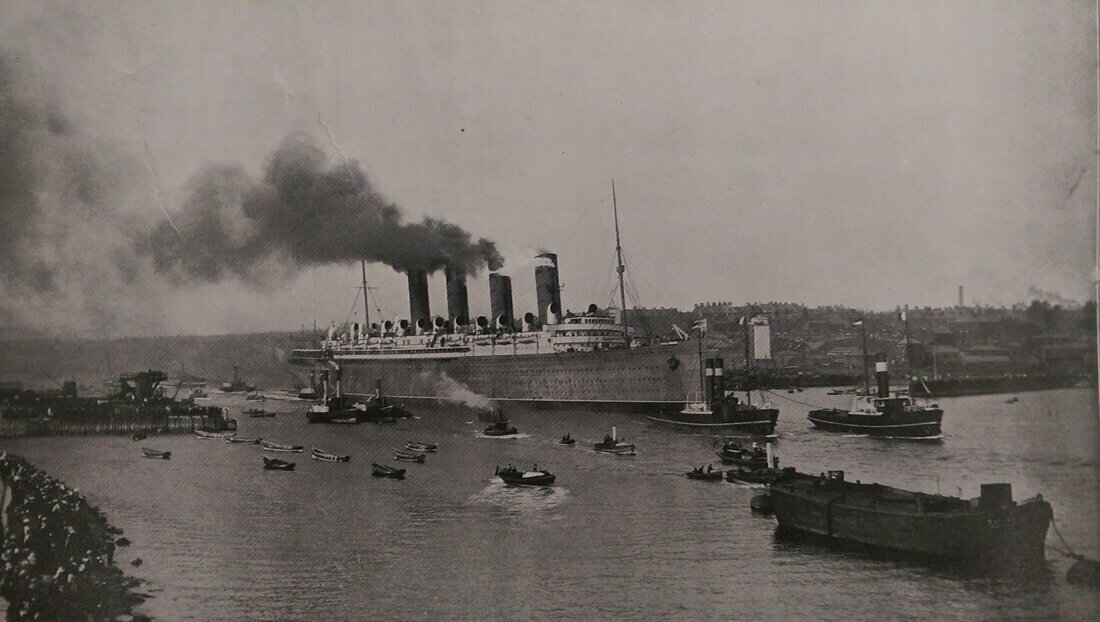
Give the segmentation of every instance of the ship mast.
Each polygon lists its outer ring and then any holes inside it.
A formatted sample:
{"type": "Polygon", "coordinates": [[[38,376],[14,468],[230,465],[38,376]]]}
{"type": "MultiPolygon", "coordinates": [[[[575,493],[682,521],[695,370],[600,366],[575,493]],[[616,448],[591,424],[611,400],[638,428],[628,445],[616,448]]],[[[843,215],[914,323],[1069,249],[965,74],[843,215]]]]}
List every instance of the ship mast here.
{"type": "Polygon", "coordinates": [[[623,263],[618,219],[617,212],[617,205],[614,181],[612,178],[611,182],[613,194],[613,208],[615,227],[617,263],[617,267],[624,334],[624,338],[629,340],[628,331],[627,311],[625,300],[625,292],[624,277],[625,267],[623,263]]]}
{"type": "Polygon", "coordinates": [[[362,287],[364,299],[364,321],[363,332],[368,334],[370,325],[369,318],[369,312],[368,289],[365,267],[365,259],[361,259],[362,281],[362,287]]]}

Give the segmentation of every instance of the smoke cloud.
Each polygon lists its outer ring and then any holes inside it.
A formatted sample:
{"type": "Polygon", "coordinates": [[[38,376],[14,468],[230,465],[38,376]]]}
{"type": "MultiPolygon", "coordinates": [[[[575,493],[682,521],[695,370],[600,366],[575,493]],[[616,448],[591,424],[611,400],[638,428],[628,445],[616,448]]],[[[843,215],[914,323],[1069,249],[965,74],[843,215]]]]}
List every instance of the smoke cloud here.
{"type": "Polygon", "coordinates": [[[132,235],[143,226],[138,219],[127,216],[125,206],[133,204],[142,192],[135,160],[113,146],[86,135],[65,115],[55,93],[28,77],[25,62],[0,53],[0,232],[0,321],[7,327],[68,330],[80,333],[109,333],[133,316],[150,313],[152,298],[138,281],[137,256],[130,250],[132,235]]]}
{"type": "Polygon", "coordinates": [[[77,336],[158,333],[170,330],[172,297],[204,284],[240,278],[259,288],[306,267],[364,259],[401,270],[422,269],[431,272],[447,266],[470,275],[504,263],[493,241],[475,238],[456,224],[433,218],[406,223],[399,207],[379,194],[356,162],[332,163],[308,135],[289,135],[271,155],[259,181],[237,165],[205,166],[190,180],[183,203],[166,212],[150,167],[137,155],[91,135],[65,114],[60,95],[40,80],[25,59],[0,52],[0,241],[0,336],[68,335],[77,336]]]}
{"type": "Polygon", "coordinates": [[[470,233],[455,224],[432,218],[405,224],[400,207],[380,195],[357,162],[332,163],[309,135],[297,134],[286,137],[270,157],[261,180],[253,180],[239,166],[211,166],[192,179],[189,197],[173,219],[160,224],[141,245],[142,251],[152,257],[157,270],[178,280],[217,281],[229,275],[255,280],[276,264],[292,270],[313,265],[360,260],[383,263],[399,271],[422,270],[433,272],[446,267],[472,275],[485,268],[499,269],[504,262],[494,243],[483,238],[474,240],[470,233]]]}
{"type": "Polygon", "coordinates": [[[497,407],[495,401],[488,397],[478,394],[462,383],[454,379],[444,372],[436,374],[430,374],[422,371],[422,379],[434,382],[437,389],[444,394],[446,400],[480,410],[491,411],[497,407]]]}

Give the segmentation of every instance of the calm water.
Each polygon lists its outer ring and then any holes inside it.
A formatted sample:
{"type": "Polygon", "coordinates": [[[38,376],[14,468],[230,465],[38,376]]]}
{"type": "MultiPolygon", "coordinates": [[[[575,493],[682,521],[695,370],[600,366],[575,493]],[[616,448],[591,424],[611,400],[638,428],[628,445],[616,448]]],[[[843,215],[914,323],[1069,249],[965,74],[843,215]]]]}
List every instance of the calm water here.
{"type": "MultiPolygon", "coordinates": [[[[86,494],[135,542],[118,556],[129,573],[146,580],[153,598],[142,609],[160,619],[428,619],[515,618],[838,619],[1095,619],[1100,611],[1100,594],[1064,583],[1067,561],[1050,552],[1046,575],[1027,583],[974,578],[776,539],[773,519],[753,516],[747,507],[754,490],[730,484],[688,481],[682,472],[713,461],[712,436],[686,434],[649,424],[642,416],[508,411],[524,437],[510,440],[479,437],[485,425],[468,413],[440,410],[389,426],[307,426],[302,402],[268,400],[266,407],[282,413],[274,419],[241,419],[241,434],[308,446],[293,473],[261,471],[260,448],[177,436],[135,442],[122,438],[0,439],[3,449],[14,450],[86,494]],[[536,463],[557,473],[559,485],[552,489],[510,489],[492,478],[495,465],[536,463]],[[639,445],[639,455],[629,459],[599,454],[589,448],[612,426],[639,445]],[[394,463],[391,452],[407,438],[440,443],[425,465],[394,463]],[[372,460],[404,466],[410,472],[404,482],[370,478],[372,460]],[[354,456],[349,464],[319,463],[308,458],[310,445],[354,456]],[[141,445],[173,451],[170,462],[141,459],[141,445]],[[574,448],[555,444],[567,430],[580,441],[574,448]],[[138,569],[127,565],[136,556],[145,562],[138,569]]],[[[1069,390],[1021,394],[1019,404],[1004,404],[1007,395],[943,399],[945,440],[937,443],[909,443],[812,431],[805,417],[807,408],[787,398],[823,405],[844,404],[847,399],[809,390],[772,398],[781,409],[778,450],[782,463],[812,472],[841,467],[851,477],[926,491],[977,496],[980,482],[1011,481],[1016,500],[1042,493],[1052,504],[1063,535],[1078,551],[1100,558],[1100,433],[1093,390],[1069,390]]],[[[237,411],[246,404],[241,398],[216,396],[237,411]]],[[[1059,544],[1052,530],[1047,543],[1059,544]]]]}

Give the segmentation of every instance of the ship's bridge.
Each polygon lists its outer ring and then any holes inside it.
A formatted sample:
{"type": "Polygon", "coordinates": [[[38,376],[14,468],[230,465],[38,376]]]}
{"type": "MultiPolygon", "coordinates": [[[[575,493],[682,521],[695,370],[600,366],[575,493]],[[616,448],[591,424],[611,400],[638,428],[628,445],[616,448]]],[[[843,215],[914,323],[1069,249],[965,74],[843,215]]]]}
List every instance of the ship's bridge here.
{"type": "Polygon", "coordinates": [[[623,328],[612,316],[590,313],[577,316],[565,316],[560,324],[550,326],[551,338],[555,351],[563,352],[574,351],[592,351],[626,347],[627,341],[623,328]]]}

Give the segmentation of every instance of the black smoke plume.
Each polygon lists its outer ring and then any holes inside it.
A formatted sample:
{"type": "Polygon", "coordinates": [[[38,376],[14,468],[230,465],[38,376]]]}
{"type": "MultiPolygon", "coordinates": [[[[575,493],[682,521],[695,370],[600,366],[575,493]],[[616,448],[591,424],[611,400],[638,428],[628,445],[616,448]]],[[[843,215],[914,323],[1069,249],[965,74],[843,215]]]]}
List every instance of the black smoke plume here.
{"type": "Polygon", "coordinates": [[[400,207],[380,195],[357,162],[333,163],[308,135],[297,134],[287,137],[271,155],[261,180],[254,180],[237,166],[212,166],[199,173],[192,181],[189,195],[181,210],[155,229],[141,247],[153,258],[157,270],[182,280],[216,281],[230,275],[251,279],[278,264],[294,269],[315,265],[363,259],[383,263],[399,271],[418,269],[434,272],[446,266],[471,275],[483,269],[498,270],[504,262],[494,243],[485,239],[474,240],[468,232],[453,223],[431,218],[405,224],[400,207]]]}

